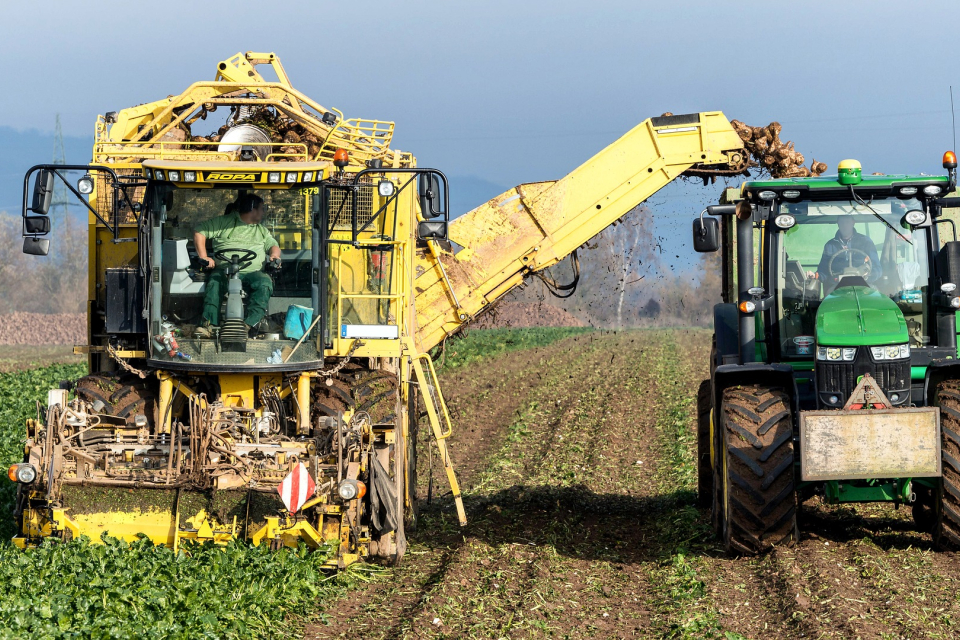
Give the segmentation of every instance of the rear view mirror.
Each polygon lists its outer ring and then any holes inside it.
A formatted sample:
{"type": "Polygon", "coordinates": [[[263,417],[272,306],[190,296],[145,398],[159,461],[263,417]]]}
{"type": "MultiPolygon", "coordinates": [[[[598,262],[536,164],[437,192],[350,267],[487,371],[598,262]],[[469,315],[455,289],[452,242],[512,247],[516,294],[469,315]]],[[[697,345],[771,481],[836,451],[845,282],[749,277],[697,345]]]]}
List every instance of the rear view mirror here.
{"type": "Polygon", "coordinates": [[[422,221],[418,223],[417,232],[417,237],[422,240],[427,239],[445,239],[447,235],[447,223],[444,221],[422,221]]]}
{"type": "Polygon", "coordinates": [[[44,169],[38,171],[34,187],[32,203],[30,210],[34,213],[41,215],[47,215],[50,207],[54,183],[54,175],[52,171],[44,169]]]}
{"type": "Polygon", "coordinates": [[[719,221],[715,218],[701,216],[693,221],[693,234],[694,250],[699,253],[712,252],[719,250],[720,246],[719,221]]]}
{"type": "Polygon", "coordinates": [[[44,216],[29,216],[24,218],[24,229],[26,234],[38,234],[42,235],[50,233],[51,228],[50,218],[44,216]]]}
{"type": "Polygon", "coordinates": [[[419,175],[418,182],[418,189],[420,201],[421,212],[424,218],[430,219],[445,215],[445,213],[442,209],[442,201],[438,175],[431,173],[425,173],[419,175]]]}
{"type": "Polygon", "coordinates": [[[50,240],[45,238],[25,237],[23,244],[23,254],[45,256],[49,254],[50,240]]]}

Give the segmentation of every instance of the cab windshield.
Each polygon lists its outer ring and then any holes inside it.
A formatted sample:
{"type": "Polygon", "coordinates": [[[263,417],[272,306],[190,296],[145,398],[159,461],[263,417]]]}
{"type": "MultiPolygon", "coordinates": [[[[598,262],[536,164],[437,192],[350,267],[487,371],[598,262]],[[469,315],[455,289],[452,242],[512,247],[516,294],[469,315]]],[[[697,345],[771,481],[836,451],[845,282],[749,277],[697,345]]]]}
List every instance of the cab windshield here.
{"type": "Polygon", "coordinates": [[[318,351],[315,322],[319,297],[312,275],[315,262],[312,215],[316,189],[303,188],[289,189],[179,188],[168,184],[155,184],[151,265],[159,268],[159,284],[155,275],[151,299],[151,356],[155,359],[203,364],[264,366],[322,360],[322,345],[318,351]],[[204,240],[204,255],[214,260],[214,266],[199,258],[195,240],[199,234],[204,240]]]}
{"type": "Polygon", "coordinates": [[[920,346],[929,342],[928,311],[925,303],[929,277],[928,254],[928,235],[925,229],[912,230],[900,222],[907,211],[924,209],[917,199],[875,198],[865,204],[845,200],[791,203],[781,204],[778,214],[790,214],[797,221],[794,226],[779,233],[776,265],[781,353],[786,357],[812,359],[816,310],[822,298],[831,293],[844,277],[859,277],[868,285],[895,301],[905,317],[913,345],[920,346]]]}

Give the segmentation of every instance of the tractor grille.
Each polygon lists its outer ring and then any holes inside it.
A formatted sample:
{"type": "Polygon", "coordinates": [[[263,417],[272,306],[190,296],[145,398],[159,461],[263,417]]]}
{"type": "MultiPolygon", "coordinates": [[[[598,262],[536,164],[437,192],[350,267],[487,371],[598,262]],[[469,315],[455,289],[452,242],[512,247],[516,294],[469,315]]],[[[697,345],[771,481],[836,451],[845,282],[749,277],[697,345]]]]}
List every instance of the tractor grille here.
{"type": "Polygon", "coordinates": [[[901,398],[893,404],[900,405],[908,402],[910,387],[910,359],[897,361],[874,361],[870,353],[869,347],[859,347],[855,361],[835,362],[817,360],[815,371],[817,390],[821,406],[843,406],[849,396],[857,385],[859,377],[867,373],[873,376],[887,397],[896,392],[901,398]],[[840,400],[834,405],[827,402],[826,398],[833,395],[839,396],[840,400]]]}

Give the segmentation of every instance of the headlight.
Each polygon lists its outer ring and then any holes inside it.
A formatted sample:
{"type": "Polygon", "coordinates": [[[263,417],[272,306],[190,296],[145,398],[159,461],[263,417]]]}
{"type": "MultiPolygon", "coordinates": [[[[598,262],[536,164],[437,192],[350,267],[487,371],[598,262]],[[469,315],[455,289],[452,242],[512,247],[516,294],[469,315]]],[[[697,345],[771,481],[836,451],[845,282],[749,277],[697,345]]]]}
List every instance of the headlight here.
{"type": "Polygon", "coordinates": [[[303,181],[305,182],[309,182],[313,181],[313,173],[312,171],[310,172],[305,172],[303,177],[303,181]]]}
{"type": "Polygon", "coordinates": [[[851,361],[855,360],[857,350],[854,348],[842,348],[842,359],[845,361],[851,361]]]}
{"type": "Polygon", "coordinates": [[[767,190],[758,192],[758,198],[765,201],[773,201],[776,197],[776,192],[767,190]]]}
{"type": "Polygon", "coordinates": [[[907,186],[909,187],[904,187],[900,189],[900,194],[906,196],[914,196],[917,192],[917,187],[907,186]]]}
{"type": "Polygon", "coordinates": [[[908,343],[899,345],[879,346],[871,347],[871,354],[875,360],[887,360],[904,359],[910,357],[910,348],[908,343]]]}
{"type": "Polygon", "coordinates": [[[287,172],[285,178],[286,183],[293,183],[297,182],[298,174],[299,173],[293,172],[287,172]]]}
{"type": "Polygon", "coordinates": [[[279,183],[280,181],[280,173],[278,172],[272,172],[268,173],[268,182],[271,183],[279,183]]]}
{"type": "Polygon", "coordinates": [[[37,478],[37,469],[31,464],[27,463],[13,464],[8,471],[8,476],[11,481],[26,484],[32,483],[37,478]]]}
{"type": "Polygon", "coordinates": [[[169,175],[171,181],[180,181],[180,172],[178,171],[171,171],[170,170],[169,175]]]}
{"type": "Polygon", "coordinates": [[[161,170],[154,170],[154,175],[157,180],[164,180],[164,172],[161,170]]]}
{"type": "Polygon", "coordinates": [[[923,193],[927,195],[937,195],[942,191],[941,187],[934,185],[930,185],[923,188],[923,193]]]}
{"type": "Polygon", "coordinates": [[[393,182],[388,180],[380,180],[378,183],[378,192],[381,197],[388,197],[392,196],[395,190],[395,186],[393,182]]]}
{"type": "Polygon", "coordinates": [[[833,361],[837,361],[841,359],[842,353],[840,347],[827,347],[826,352],[827,360],[833,361]]]}
{"type": "Polygon", "coordinates": [[[79,193],[86,195],[92,193],[94,189],[94,182],[92,176],[88,173],[87,173],[79,179],[77,184],[79,193]]]}
{"type": "Polygon", "coordinates": [[[783,230],[791,228],[796,224],[796,220],[792,215],[786,214],[781,214],[776,217],[774,222],[777,227],[783,230]]]}
{"type": "Polygon", "coordinates": [[[338,493],[341,498],[346,501],[353,500],[359,493],[359,489],[357,481],[348,479],[341,482],[338,488],[338,493]]]}
{"type": "Polygon", "coordinates": [[[917,210],[912,210],[907,212],[904,218],[908,224],[914,226],[918,226],[923,224],[926,220],[926,215],[923,211],[917,210]]]}
{"type": "Polygon", "coordinates": [[[826,360],[827,358],[827,348],[825,347],[818,347],[817,350],[817,359],[820,360],[826,360]]]}
{"type": "Polygon", "coordinates": [[[800,197],[800,190],[786,190],[782,192],[783,198],[794,199],[800,197]]]}
{"type": "Polygon", "coordinates": [[[185,171],[184,174],[184,180],[187,182],[195,182],[196,180],[196,172],[194,171],[185,171]]]}

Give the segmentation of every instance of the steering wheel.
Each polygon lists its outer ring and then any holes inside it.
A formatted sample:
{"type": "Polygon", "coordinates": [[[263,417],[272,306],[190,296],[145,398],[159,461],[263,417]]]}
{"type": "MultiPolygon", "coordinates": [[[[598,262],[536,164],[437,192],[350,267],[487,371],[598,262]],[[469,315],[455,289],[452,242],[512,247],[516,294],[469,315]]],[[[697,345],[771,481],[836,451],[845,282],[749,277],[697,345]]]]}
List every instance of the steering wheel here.
{"type": "Polygon", "coordinates": [[[849,269],[853,269],[855,275],[865,278],[869,275],[872,269],[869,256],[865,251],[853,248],[842,249],[832,256],[828,264],[828,271],[831,277],[835,278],[839,278],[844,275],[852,275],[849,273],[843,273],[849,269]],[[838,259],[841,255],[845,255],[846,264],[840,271],[835,271],[834,266],[838,259]],[[863,257],[863,263],[855,267],[853,263],[855,253],[863,257]]]}
{"type": "Polygon", "coordinates": [[[251,265],[257,256],[256,252],[246,249],[227,249],[214,252],[214,257],[218,260],[232,265],[235,257],[237,260],[237,267],[241,270],[251,265]]]}

